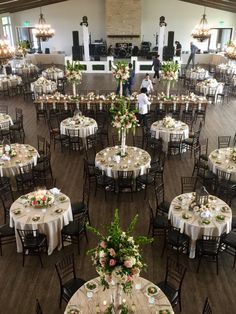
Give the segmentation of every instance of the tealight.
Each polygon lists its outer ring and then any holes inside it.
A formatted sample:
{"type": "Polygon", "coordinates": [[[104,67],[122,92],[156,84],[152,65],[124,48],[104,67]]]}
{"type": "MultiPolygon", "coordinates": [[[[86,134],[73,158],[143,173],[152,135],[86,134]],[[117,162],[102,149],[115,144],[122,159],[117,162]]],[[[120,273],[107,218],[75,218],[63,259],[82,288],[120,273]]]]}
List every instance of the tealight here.
{"type": "Polygon", "coordinates": [[[103,302],[104,307],[105,306],[107,305],[107,301],[105,299],[103,302]]]}

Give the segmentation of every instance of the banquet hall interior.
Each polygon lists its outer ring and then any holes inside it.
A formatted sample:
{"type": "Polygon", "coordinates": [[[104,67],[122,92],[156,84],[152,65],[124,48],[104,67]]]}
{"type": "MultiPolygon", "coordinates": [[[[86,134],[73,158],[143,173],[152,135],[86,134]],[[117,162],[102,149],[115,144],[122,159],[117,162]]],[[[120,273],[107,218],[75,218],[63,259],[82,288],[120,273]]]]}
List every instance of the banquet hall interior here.
{"type": "Polygon", "coordinates": [[[236,312],[236,116],[236,4],[235,0],[86,0],[0,0],[0,291],[0,313],[27,314],[83,314],[98,313],[215,314],[236,312]]]}

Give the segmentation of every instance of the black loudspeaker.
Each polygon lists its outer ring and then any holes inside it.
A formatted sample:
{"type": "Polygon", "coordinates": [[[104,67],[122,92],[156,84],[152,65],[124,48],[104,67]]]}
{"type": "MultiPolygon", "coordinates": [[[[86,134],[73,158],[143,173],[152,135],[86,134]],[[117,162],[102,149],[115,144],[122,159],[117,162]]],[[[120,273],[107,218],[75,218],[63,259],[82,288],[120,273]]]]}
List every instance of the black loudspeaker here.
{"type": "Polygon", "coordinates": [[[95,44],[90,44],[89,47],[89,53],[91,56],[95,55],[95,44]]]}
{"type": "Polygon", "coordinates": [[[164,46],[163,49],[163,61],[166,61],[173,60],[174,52],[174,47],[172,47],[164,46]]]}
{"type": "Polygon", "coordinates": [[[45,54],[50,54],[50,49],[49,48],[45,48],[45,54]]]}
{"type": "Polygon", "coordinates": [[[73,44],[74,48],[75,46],[79,46],[79,32],[77,31],[72,31],[73,44]]]}
{"type": "Polygon", "coordinates": [[[173,31],[169,31],[168,34],[168,47],[173,47],[174,45],[174,32],[173,31]]]}
{"type": "Polygon", "coordinates": [[[72,49],[72,57],[73,61],[83,61],[83,46],[73,46],[72,49]]]}

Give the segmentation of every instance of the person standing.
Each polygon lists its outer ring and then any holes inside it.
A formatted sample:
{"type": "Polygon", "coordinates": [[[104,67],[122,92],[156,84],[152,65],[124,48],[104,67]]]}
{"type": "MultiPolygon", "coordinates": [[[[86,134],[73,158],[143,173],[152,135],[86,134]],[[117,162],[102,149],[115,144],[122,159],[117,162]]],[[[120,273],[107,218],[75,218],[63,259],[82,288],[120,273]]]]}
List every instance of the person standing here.
{"type": "Polygon", "coordinates": [[[198,50],[198,47],[197,46],[192,43],[194,42],[190,42],[190,51],[191,49],[190,54],[186,67],[186,69],[187,69],[191,61],[192,61],[193,67],[195,67],[195,55],[198,50]]]}
{"type": "Polygon", "coordinates": [[[132,63],[129,63],[129,73],[130,75],[125,85],[125,92],[126,96],[130,96],[132,93],[132,86],[134,85],[135,71],[133,70],[132,63]]]}
{"type": "Polygon", "coordinates": [[[180,57],[181,55],[182,46],[179,41],[175,41],[176,48],[175,49],[175,55],[176,57],[180,57]]]}
{"type": "Polygon", "coordinates": [[[140,89],[145,88],[147,89],[147,93],[150,94],[153,90],[153,85],[148,73],[146,73],[145,77],[142,81],[140,88],[140,89]]]}
{"type": "Polygon", "coordinates": [[[147,88],[143,87],[142,89],[141,87],[140,94],[138,96],[138,104],[139,120],[140,124],[145,124],[145,117],[149,110],[148,110],[151,103],[148,98],[147,93],[147,88]]]}
{"type": "Polygon", "coordinates": [[[154,73],[155,71],[153,78],[153,84],[155,84],[155,78],[157,78],[159,82],[160,78],[159,71],[160,71],[161,63],[159,59],[159,55],[156,55],[156,56],[153,61],[152,67],[154,68],[154,73]]]}

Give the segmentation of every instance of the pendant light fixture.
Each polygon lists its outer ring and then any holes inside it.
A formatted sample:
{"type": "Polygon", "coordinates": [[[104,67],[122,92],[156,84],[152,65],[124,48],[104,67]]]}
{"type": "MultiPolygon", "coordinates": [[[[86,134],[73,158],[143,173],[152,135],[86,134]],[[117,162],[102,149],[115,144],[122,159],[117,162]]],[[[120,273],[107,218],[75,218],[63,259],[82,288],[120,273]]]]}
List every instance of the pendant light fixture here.
{"type": "Polygon", "coordinates": [[[39,39],[43,41],[46,41],[51,38],[55,35],[55,33],[54,29],[52,29],[50,24],[47,24],[42,12],[42,10],[40,7],[40,14],[39,21],[37,25],[35,25],[35,36],[39,39]]]}
{"type": "Polygon", "coordinates": [[[195,27],[191,34],[193,38],[198,40],[198,41],[202,42],[206,40],[211,36],[210,32],[210,28],[207,21],[205,11],[205,7],[204,9],[204,13],[201,19],[199,24],[195,26],[195,27]]]}

